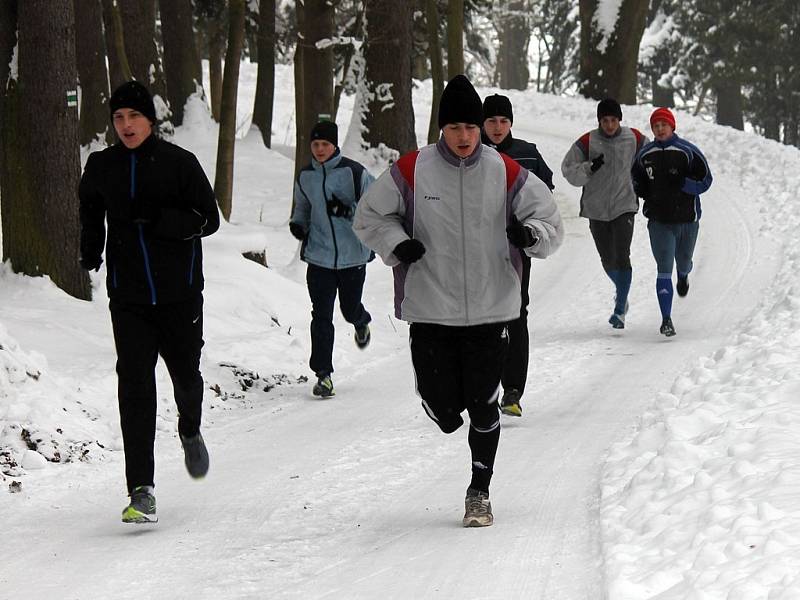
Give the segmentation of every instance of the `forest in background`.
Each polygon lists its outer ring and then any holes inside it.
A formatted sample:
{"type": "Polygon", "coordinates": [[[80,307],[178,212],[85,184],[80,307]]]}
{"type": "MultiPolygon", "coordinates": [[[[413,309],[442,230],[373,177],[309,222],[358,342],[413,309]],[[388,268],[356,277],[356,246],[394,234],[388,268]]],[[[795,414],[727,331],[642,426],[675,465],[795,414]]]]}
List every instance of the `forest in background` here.
{"type": "Polygon", "coordinates": [[[184,106],[191,95],[203,96],[220,125],[214,187],[223,217],[229,218],[232,207],[238,73],[241,59],[258,64],[258,80],[252,118],[266,146],[271,144],[275,64],[292,64],[295,72],[296,169],[309,161],[308,131],[318,119],[335,119],[341,94],[355,94],[363,147],[390,159],[417,147],[410,94],[415,80],[432,79],[434,92],[427,141],[437,139],[437,100],[447,79],[464,72],[477,84],[599,99],[610,95],[624,104],[648,103],[692,111],[722,125],[745,129],[789,145],[800,146],[800,32],[800,4],[795,0],[523,0],[303,0],[0,0],[0,166],[0,216],[2,220],[2,261],[9,261],[14,271],[33,276],[48,275],[61,288],[77,298],[90,299],[89,277],[79,268],[77,190],[80,173],[80,149],[115,141],[106,103],[112,89],[130,78],[146,83],[155,96],[161,134],[167,137],[182,123],[184,106]],[[208,60],[210,89],[203,88],[201,60],[208,60]]]}

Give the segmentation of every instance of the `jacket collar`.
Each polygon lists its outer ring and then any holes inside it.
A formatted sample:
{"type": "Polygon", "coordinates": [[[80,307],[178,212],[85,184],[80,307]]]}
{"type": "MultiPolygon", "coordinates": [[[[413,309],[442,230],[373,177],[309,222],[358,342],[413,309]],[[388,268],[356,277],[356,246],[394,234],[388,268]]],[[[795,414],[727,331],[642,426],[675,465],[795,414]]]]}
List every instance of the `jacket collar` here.
{"type": "Polygon", "coordinates": [[[472,154],[463,159],[457,155],[449,148],[444,140],[443,136],[440,136],[439,140],[436,144],[436,148],[439,154],[445,161],[454,166],[460,167],[463,161],[464,167],[469,167],[477,163],[480,158],[483,144],[478,143],[472,154]]]}
{"type": "Polygon", "coordinates": [[[680,139],[678,135],[674,133],[668,139],[664,141],[654,140],[655,144],[660,148],[664,148],[674,144],[674,143],[680,139]]]}
{"type": "Polygon", "coordinates": [[[312,167],[316,170],[322,170],[324,166],[327,169],[334,168],[341,161],[342,155],[338,146],[331,157],[323,163],[318,162],[317,160],[312,157],[311,161],[312,167]]]}
{"type": "Polygon", "coordinates": [[[132,149],[127,148],[121,141],[118,143],[125,152],[134,154],[140,157],[147,157],[153,154],[158,143],[158,137],[152,132],[140,145],[132,149]]]}

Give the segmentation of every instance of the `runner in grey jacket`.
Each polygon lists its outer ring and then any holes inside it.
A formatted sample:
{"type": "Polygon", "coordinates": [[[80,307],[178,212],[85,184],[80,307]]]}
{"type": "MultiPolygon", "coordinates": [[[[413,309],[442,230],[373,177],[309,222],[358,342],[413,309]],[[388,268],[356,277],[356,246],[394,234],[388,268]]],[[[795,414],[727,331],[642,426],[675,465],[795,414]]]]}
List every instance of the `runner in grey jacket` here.
{"type": "Polygon", "coordinates": [[[649,139],[636,129],[621,126],[622,114],[620,105],[614,99],[605,99],[599,103],[597,108],[598,128],[583,135],[572,145],[563,160],[561,170],[568,182],[577,187],[583,187],[580,203],[580,215],[588,219],[591,232],[605,272],[614,284],[616,292],[614,310],[608,322],[616,329],[624,328],[628,304],[627,300],[632,278],[632,268],[630,262],[630,249],[633,233],[635,215],[638,211],[638,200],[632,186],[630,171],[637,153],[649,139]]]}
{"type": "Polygon", "coordinates": [[[519,316],[521,299],[521,260],[518,249],[535,258],[545,258],[559,247],[565,234],[559,212],[548,187],[513,160],[480,143],[480,126],[483,121],[482,102],[469,81],[461,74],[449,82],[441,98],[438,123],[444,132],[439,142],[403,156],[370,187],[356,209],[354,232],[394,270],[396,315],[410,323],[410,345],[418,393],[428,416],[447,434],[463,425],[462,412],[467,409],[470,419],[469,443],[472,456],[472,477],[465,502],[464,526],[484,526],[493,524],[488,490],[501,429],[498,406],[500,377],[507,347],[506,324],[519,316]]]}

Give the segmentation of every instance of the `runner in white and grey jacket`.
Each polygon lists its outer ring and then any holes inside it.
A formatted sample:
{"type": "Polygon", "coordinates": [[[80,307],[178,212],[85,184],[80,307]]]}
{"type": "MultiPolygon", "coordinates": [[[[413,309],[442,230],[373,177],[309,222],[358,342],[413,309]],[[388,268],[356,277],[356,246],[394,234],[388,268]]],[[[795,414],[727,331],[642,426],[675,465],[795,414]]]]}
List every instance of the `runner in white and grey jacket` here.
{"type": "Polygon", "coordinates": [[[396,315],[410,323],[410,344],[418,391],[427,414],[447,434],[463,425],[462,412],[467,409],[470,419],[469,442],[472,454],[472,479],[467,492],[464,526],[492,525],[488,492],[499,435],[499,383],[507,345],[506,324],[519,316],[521,297],[521,259],[515,246],[534,258],[546,258],[562,244],[564,231],[559,211],[547,186],[510,158],[480,143],[480,126],[483,120],[481,100],[465,76],[457,76],[446,87],[440,103],[439,124],[444,132],[439,142],[403,156],[374,182],[357,207],[354,223],[355,234],[394,269],[396,315]]]}
{"type": "Polygon", "coordinates": [[[622,112],[619,103],[615,99],[607,98],[598,103],[597,110],[598,127],[580,137],[570,148],[563,159],[561,167],[562,173],[570,184],[583,187],[580,202],[580,216],[586,218],[605,272],[614,284],[616,293],[614,310],[608,321],[616,330],[624,328],[628,304],[627,300],[632,278],[632,269],[630,261],[630,248],[634,227],[635,215],[638,211],[638,199],[633,189],[630,171],[637,153],[649,140],[637,129],[621,126],[622,112]]]}

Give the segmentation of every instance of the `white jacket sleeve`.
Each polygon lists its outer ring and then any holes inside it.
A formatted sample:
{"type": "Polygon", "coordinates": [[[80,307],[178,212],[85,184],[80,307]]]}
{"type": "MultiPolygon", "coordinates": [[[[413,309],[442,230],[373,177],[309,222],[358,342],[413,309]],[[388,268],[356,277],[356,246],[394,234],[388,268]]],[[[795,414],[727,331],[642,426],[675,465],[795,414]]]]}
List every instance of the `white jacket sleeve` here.
{"type": "Polygon", "coordinates": [[[355,213],[353,224],[353,230],[362,243],[379,255],[385,264],[389,266],[394,266],[400,263],[393,251],[396,245],[410,238],[403,227],[403,218],[405,214],[405,204],[391,174],[391,169],[388,169],[370,185],[366,193],[358,204],[355,213]]]}
{"type": "Polygon", "coordinates": [[[535,176],[529,176],[512,201],[512,210],[516,217],[526,226],[530,227],[538,240],[533,246],[525,249],[526,254],[535,258],[545,258],[555,252],[563,242],[564,236],[564,227],[559,210],[554,200],[553,195],[547,186],[535,176]]]}
{"type": "Polygon", "coordinates": [[[563,159],[561,166],[562,174],[569,183],[574,186],[579,187],[586,185],[591,177],[591,161],[586,159],[580,147],[575,143],[573,143],[563,159]]]}

